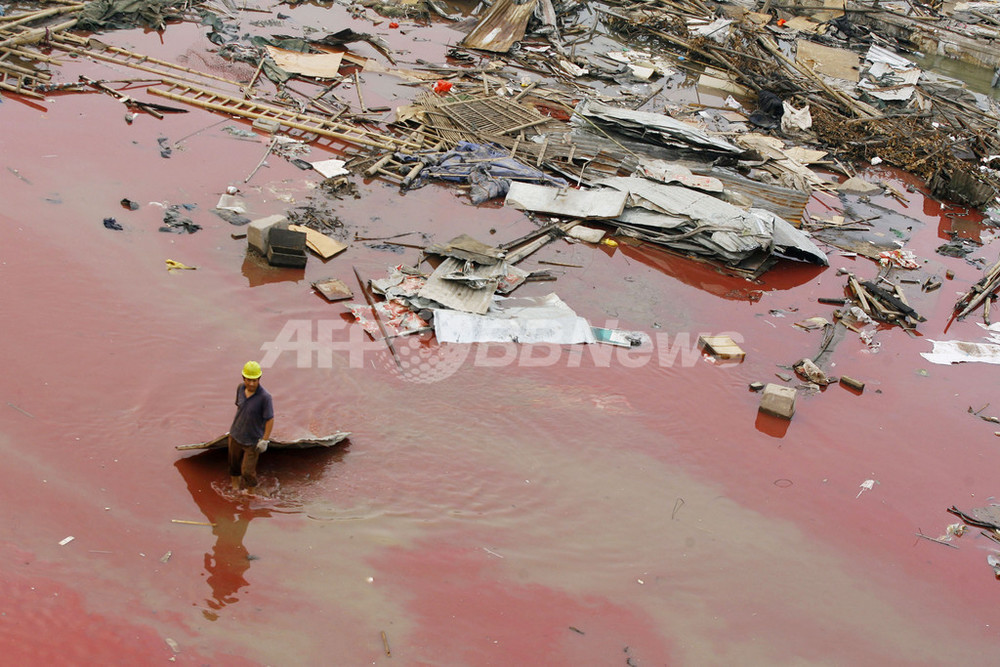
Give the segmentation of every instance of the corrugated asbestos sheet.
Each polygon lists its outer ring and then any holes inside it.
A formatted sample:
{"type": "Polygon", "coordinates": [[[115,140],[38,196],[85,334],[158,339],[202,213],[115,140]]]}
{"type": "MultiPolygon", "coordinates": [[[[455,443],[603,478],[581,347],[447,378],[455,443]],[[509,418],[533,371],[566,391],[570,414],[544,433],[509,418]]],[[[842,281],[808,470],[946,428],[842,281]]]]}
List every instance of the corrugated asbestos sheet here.
{"type": "Polygon", "coordinates": [[[590,99],[584,99],[577,107],[574,113],[578,117],[587,119],[599,126],[609,128],[649,143],[657,143],[669,147],[692,147],[702,151],[733,155],[740,155],[746,151],[718,136],[714,136],[692,125],[675,119],[664,114],[630,110],[603,104],[590,99]]]}
{"type": "Polygon", "coordinates": [[[561,188],[518,182],[512,182],[506,197],[505,204],[519,209],[571,217],[581,217],[591,219],[614,218],[622,214],[628,194],[620,189],[605,189],[581,190],[561,188]]]}
{"type": "Polygon", "coordinates": [[[618,219],[643,238],[704,256],[713,256],[730,264],[736,264],[759,252],[770,253],[774,251],[818,264],[827,264],[826,256],[812,241],[786,221],[763,209],[744,210],[705,193],[679,186],[661,184],[638,178],[610,178],[601,183],[629,193],[633,208],[640,207],[639,216],[624,215],[618,219]],[[662,221],[655,220],[657,212],[665,215],[662,221]],[[679,233],[664,233],[668,229],[679,233]]]}
{"type": "Polygon", "coordinates": [[[468,266],[469,263],[449,256],[439,265],[418,294],[421,297],[435,301],[445,307],[466,312],[481,314],[486,313],[506,268],[502,263],[490,266],[468,266]],[[458,274],[462,274],[463,279],[457,280],[458,274]]]}
{"type": "Polygon", "coordinates": [[[507,52],[514,43],[523,39],[528,21],[534,10],[537,0],[529,0],[519,3],[515,0],[497,0],[474,28],[460,44],[465,47],[503,53],[507,52]]]}
{"type": "Polygon", "coordinates": [[[496,310],[485,316],[447,310],[436,310],[434,319],[435,333],[439,342],[473,343],[478,342],[513,342],[534,344],[541,343],[562,344],[595,343],[595,335],[586,320],[578,315],[553,292],[545,296],[502,300],[496,310]]]}

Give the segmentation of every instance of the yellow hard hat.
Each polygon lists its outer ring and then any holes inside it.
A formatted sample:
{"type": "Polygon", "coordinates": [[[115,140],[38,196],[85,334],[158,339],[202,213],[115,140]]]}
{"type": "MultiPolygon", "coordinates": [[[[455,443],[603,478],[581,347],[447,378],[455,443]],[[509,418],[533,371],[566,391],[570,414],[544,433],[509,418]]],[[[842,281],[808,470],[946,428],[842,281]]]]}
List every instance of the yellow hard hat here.
{"type": "Polygon", "coordinates": [[[250,379],[256,379],[261,377],[262,373],[261,367],[259,363],[255,361],[249,361],[244,365],[242,373],[243,377],[250,379]]]}

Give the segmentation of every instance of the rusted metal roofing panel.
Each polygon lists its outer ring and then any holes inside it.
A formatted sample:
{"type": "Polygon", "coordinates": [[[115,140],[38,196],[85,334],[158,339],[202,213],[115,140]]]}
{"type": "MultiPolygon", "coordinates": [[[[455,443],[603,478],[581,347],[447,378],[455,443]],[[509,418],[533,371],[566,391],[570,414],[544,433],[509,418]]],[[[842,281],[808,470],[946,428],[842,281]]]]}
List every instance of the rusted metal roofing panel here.
{"type": "Polygon", "coordinates": [[[507,52],[514,43],[523,39],[528,21],[534,10],[537,0],[527,0],[519,3],[515,0],[497,0],[474,28],[460,44],[465,47],[503,53],[507,52]]]}
{"type": "Polygon", "coordinates": [[[753,206],[770,210],[784,219],[796,225],[800,224],[805,207],[811,196],[811,192],[792,189],[772,184],[767,184],[744,177],[734,172],[716,168],[707,173],[722,181],[726,188],[749,198],[753,206]]]}

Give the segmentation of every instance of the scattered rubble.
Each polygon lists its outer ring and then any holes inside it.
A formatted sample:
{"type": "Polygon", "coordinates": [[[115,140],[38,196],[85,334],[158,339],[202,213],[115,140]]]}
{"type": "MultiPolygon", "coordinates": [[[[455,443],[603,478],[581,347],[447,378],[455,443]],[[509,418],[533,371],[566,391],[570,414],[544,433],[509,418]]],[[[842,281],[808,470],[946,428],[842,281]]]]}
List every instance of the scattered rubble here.
{"type": "MultiPolygon", "coordinates": [[[[341,277],[310,283],[329,302],[341,302],[371,336],[393,348],[394,337],[432,331],[440,343],[499,342],[643,346],[650,338],[642,332],[593,327],[553,292],[541,297],[512,296],[527,281],[557,279],[551,272],[522,270],[518,263],[559,238],[611,251],[621,243],[647,246],[753,280],[784,260],[827,266],[829,249],[871,260],[871,279],[847,271],[843,293],[816,299],[838,309],[794,323],[800,330],[825,332],[819,352],[790,366],[802,379],[822,388],[839,380],[822,369],[833,347],[848,330],[877,353],[876,331],[897,326],[912,334],[927,319],[910,306],[905,283],[931,293],[943,284],[906,245],[911,227],[886,229],[878,196],[906,201],[906,195],[860,170],[882,163],[916,174],[936,196],[982,210],[996,204],[1000,183],[1000,104],[956,80],[922,69],[907,57],[919,51],[949,55],[990,69],[999,67],[1000,21],[994,8],[975,4],[848,2],[843,8],[775,3],[610,0],[587,6],[551,0],[493,2],[472,18],[446,63],[405,62],[380,37],[347,29],[331,34],[278,35],[261,22],[252,36],[238,21],[241,12],[270,10],[173,3],[95,0],[0,15],[0,92],[31,100],[54,94],[106,94],[125,105],[127,123],[144,114],[162,122],[192,106],[242,122],[229,130],[232,140],[266,141],[261,161],[242,181],[248,184],[268,159],[283,159],[324,179],[317,188],[330,198],[356,196],[353,178],[382,178],[406,190],[441,182],[466,191],[471,205],[502,204],[522,211],[536,228],[525,236],[491,245],[465,234],[441,244],[433,239],[353,238],[333,211],[312,203],[253,220],[238,189],[232,185],[211,211],[231,224],[246,227],[247,248],[277,267],[300,269],[310,260],[338,263],[354,241],[422,251],[415,265],[397,264],[368,282],[354,269],[365,301],[358,301],[341,277]],[[109,44],[87,33],[135,27],[163,31],[173,21],[199,21],[218,48],[218,67],[187,67],[109,44]],[[415,91],[392,108],[366,104],[363,74],[394,77],[415,91]],[[141,72],[142,80],[58,79],[67,58],[90,59],[118,72],[141,72]],[[690,78],[727,96],[725,106],[671,105],[669,91],[690,78]],[[832,203],[823,217],[805,210],[816,192],[832,203]],[[337,158],[306,160],[312,146],[328,149],[337,158]],[[350,47],[360,41],[379,55],[364,57],[350,47]]],[[[924,357],[935,363],[1000,362],[995,334],[989,342],[937,341],[924,357]]],[[[954,317],[960,321],[981,306],[987,327],[1000,285],[1000,261],[955,302],[954,317]]],[[[351,11],[372,20],[404,16],[460,24],[433,0],[413,5],[354,3],[351,11]]],[[[749,389],[761,392],[759,411],[788,420],[794,415],[797,389],[754,381],[749,389]]],[[[187,204],[167,207],[160,231],[191,235],[200,229],[187,204]]],[[[716,359],[743,360],[746,352],[728,336],[702,336],[698,345],[716,359]]],[[[955,238],[936,249],[943,256],[966,257],[975,243],[955,238]]],[[[184,142],[163,137],[158,146],[165,160],[184,142]]],[[[843,375],[838,383],[860,394],[866,383],[843,375]]],[[[196,268],[166,259],[170,271],[196,268]]],[[[124,230],[113,217],[102,222],[109,230],[124,230]]],[[[122,207],[135,211],[139,204],[122,198],[122,207]]]]}

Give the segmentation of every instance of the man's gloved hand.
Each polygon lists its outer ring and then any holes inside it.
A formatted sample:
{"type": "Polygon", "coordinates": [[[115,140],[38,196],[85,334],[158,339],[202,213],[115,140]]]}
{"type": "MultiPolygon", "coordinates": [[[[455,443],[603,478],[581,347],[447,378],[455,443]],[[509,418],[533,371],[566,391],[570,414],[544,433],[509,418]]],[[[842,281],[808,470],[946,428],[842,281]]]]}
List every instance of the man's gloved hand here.
{"type": "Polygon", "coordinates": [[[256,446],[257,453],[263,453],[266,451],[269,444],[269,440],[262,438],[260,438],[256,446]]]}

